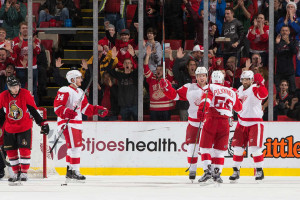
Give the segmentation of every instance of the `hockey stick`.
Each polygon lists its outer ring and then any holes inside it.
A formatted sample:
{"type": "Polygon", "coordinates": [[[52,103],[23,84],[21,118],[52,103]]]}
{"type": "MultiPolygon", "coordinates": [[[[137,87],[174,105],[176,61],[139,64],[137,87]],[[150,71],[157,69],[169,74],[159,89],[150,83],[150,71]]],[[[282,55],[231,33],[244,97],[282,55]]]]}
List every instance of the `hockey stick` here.
{"type": "Polygon", "coordinates": [[[162,26],[162,34],[163,38],[162,42],[163,46],[163,78],[165,79],[166,76],[165,71],[165,25],[164,12],[164,8],[165,0],[163,0],[163,4],[162,9],[163,9],[162,13],[163,17],[162,26]]]}
{"type": "Polygon", "coordinates": [[[7,167],[11,167],[10,163],[7,161],[1,148],[0,149],[0,153],[4,163],[7,167]]]}
{"type": "MultiPolygon", "coordinates": [[[[52,153],[54,148],[57,144],[64,131],[68,125],[68,124],[70,120],[69,118],[64,126],[63,126],[58,135],[58,137],[55,141],[50,151],[50,155],[52,153]]],[[[93,79],[93,77],[91,77],[88,84],[81,97],[77,104],[73,110],[75,113],[75,111],[78,107],[80,103],[81,103],[84,98],[84,97],[88,90],[93,79]]]]}
{"type": "MultiPolygon", "coordinates": [[[[199,145],[199,141],[197,144],[198,139],[200,135],[200,128],[202,133],[203,128],[200,127],[203,125],[203,122],[200,122],[197,132],[197,134],[194,147],[192,157],[191,161],[192,160],[193,160],[195,152],[196,146],[198,143],[199,145]]],[[[207,101],[208,91],[207,91],[204,104],[202,111],[203,113],[205,110],[206,103],[207,101]]],[[[188,168],[185,172],[188,172],[192,164],[191,162],[190,165],[188,168]]]]}

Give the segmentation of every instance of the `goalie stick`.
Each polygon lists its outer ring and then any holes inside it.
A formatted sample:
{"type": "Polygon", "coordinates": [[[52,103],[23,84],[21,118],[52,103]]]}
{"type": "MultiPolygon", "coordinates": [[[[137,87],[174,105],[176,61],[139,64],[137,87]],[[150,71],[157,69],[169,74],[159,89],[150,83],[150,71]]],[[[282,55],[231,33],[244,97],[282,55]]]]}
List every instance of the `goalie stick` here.
{"type": "Polygon", "coordinates": [[[2,158],[4,163],[7,167],[11,167],[10,163],[7,161],[1,148],[0,149],[1,158],[2,158]]]}
{"type": "MultiPolygon", "coordinates": [[[[54,148],[57,144],[64,131],[68,125],[68,124],[70,120],[69,118],[66,123],[62,128],[58,134],[58,138],[55,141],[50,151],[50,155],[52,153],[54,148]]],[[[77,104],[73,110],[74,112],[78,107],[79,105],[82,101],[89,88],[91,83],[93,79],[93,77],[91,77],[88,84],[81,97],[77,104]]]]}

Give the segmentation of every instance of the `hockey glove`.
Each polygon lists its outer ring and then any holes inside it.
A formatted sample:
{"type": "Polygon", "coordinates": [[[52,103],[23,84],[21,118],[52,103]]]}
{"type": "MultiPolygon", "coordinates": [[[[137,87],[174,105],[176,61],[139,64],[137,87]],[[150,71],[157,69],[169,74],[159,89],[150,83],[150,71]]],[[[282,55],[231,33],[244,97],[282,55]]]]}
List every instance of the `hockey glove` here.
{"type": "Polygon", "coordinates": [[[39,133],[47,135],[49,134],[49,126],[47,121],[44,121],[40,124],[41,128],[41,132],[39,133]]]}
{"type": "Polygon", "coordinates": [[[101,117],[104,118],[108,113],[108,112],[107,108],[106,108],[102,106],[97,105],[94,111],[95,116],[96,114],[101,117]]]}
{"type": "Polygon", "coordinates": [[[63,113],[61,118],[66,119],[74,119],[77,115],[78,114],[74,111],[68,108],[66,108],[64,112],[65,113],[63,113]]]}
{"type": "Polygon", "coordinates": [[[258,73],[254,75],[254,82],[258,85],[264,86],[264,79],[261,75],[261,74],[258,73]]]}
{"type": "Polygon", "coordinates": [[[172,89],[172,85],[169,80],[165,79],[161,79],[159,83],[160,88],[165,90],[166,91],[170,91],[168,90],[172,89]]]}
{"type": "Polygon", "coordinates": [[[201,121],[199,122],[203,122],[204,121],[204,117],[205,115],[200,109],[197,113],[197,118],[201,121]]]}

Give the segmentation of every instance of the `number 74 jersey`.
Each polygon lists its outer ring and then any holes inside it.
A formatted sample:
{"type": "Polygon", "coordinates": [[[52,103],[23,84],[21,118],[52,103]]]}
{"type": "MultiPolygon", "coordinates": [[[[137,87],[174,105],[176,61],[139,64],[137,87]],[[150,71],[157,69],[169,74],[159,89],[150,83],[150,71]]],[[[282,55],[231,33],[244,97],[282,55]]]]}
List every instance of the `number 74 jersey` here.
{"type": "MultiPolygon", "coordinates": [[[[242,105],[236,93],[233,89],[217,84],[209,84],[207,87],[207,101],[206,105],[207,107],[208,105],[209,109],[214,109],[220,114],[218,115],[223,115],[228,117],[232,117],[233,116],[232,111],[232,109],[237,112],[241,111],[242,109],[242,105]]],[[[201,103],[199,109],[203,109],[204,103],[206,97],[205,93],[202,97],[201,103]]]]}

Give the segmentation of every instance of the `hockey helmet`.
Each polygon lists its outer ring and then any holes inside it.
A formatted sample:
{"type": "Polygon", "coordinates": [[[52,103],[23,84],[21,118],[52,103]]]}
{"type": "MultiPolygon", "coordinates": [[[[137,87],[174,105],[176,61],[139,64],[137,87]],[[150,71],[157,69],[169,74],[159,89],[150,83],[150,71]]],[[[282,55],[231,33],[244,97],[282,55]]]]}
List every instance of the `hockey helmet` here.
{"type": "Polygon", "coordinates": [[[19,85],[20,86],[21,85],[18,79],[14,76],[11,76],[7,77],[7,86],[10,87],[16,86],[19,85]]]}
{"type": "Polygon", "coordinates": [[[241,75],[240,80],[242,83],[242,79],[246,78],[244,79],[250,79],[252,83],[254,79],[254,75],[253,71],[249,70],[245,70],[247,71],[243,71],[241,75]]]}
{"type": "Polygon", "coordinates": [[[216,70],[218,71],[213,71],[213,72],[211,76],[212,83],[216,83],[223,84],[224,82],[224,75],[222,71],[216,70]]]}
{"type": "Polygon", "coordinates": [[[206,68],[204,67],[197,67],[196,71],[195,72],[196,76],[198,74],[206,74],[207,76],[207,72],[208,73],[206,68]]]}
{"type": "Polygon", "coordinates": [[[74,82],[72,82],[72,78],[73,79],[75,80],[77,77],[81,77],[82,75],[80,71],[76,70],[69,70],[71,71],[67,72],[66,77],[69,83],[73,83],[74,84],[74,82]]]}

